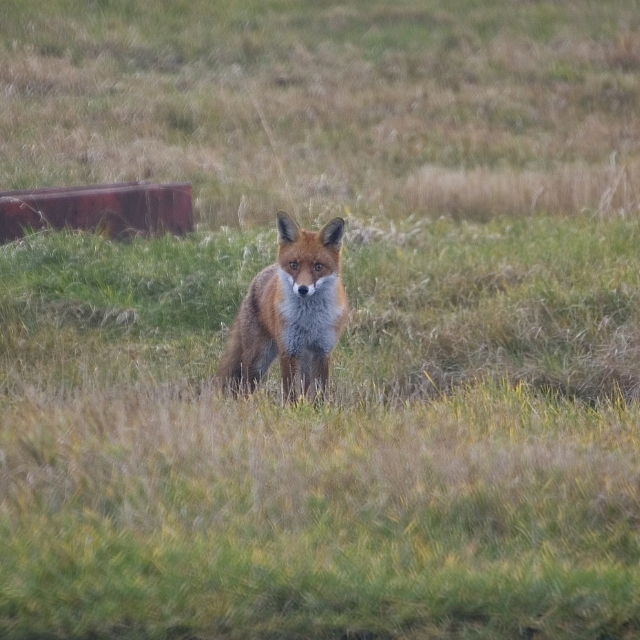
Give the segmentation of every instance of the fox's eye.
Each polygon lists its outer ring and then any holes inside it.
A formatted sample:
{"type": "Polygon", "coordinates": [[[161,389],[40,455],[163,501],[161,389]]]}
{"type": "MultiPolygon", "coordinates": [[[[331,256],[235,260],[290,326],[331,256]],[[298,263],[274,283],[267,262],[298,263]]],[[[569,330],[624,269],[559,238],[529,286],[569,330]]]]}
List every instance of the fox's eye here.
{"type": "Polygon", "coordinates": [[[290,268],[293,270],[297,270],[298,268],[298,262],[294,261],[293,261],[289,263],[290,268]]]}
{"type": "Polygon", "coordinates": [[[318,272],[322,271],[323,267],[324,266],[320,263],[316,263],[314,266],[314,270],[317,272],[318,272]]]}

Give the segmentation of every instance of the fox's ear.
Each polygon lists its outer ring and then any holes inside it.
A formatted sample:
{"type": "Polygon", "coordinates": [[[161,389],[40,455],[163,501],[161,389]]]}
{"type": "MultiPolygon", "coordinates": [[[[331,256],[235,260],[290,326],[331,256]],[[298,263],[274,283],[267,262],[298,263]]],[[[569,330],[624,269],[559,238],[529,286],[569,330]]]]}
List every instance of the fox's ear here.
{"type": "Polygon", "coordinates": [[[296,221],[287,213],[283,211],[278,211],[277,216],[277,220],[278,238],[279,244],[289,244],[295,242],[300,232],[300,228],[296,221]]]}
{"type": "Polygon", "coordinates": [[[344,232],[344,221],[341,217],[336,217],[326,224],[319,232],[320,238],[325,247],[335,249],[340,249],[344,232]]]}

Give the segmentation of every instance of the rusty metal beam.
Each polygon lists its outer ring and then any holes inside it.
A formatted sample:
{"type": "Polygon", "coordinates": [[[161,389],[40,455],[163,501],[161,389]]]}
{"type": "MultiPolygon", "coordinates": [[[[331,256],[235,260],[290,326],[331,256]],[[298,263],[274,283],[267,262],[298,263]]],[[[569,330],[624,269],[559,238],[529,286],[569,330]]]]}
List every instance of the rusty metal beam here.
{"type": "Polygon", "coordinates": [[[0,242],[6,242],[22,237],[26,230],[57,229],[71,228],[95,231],[113,238],[125,238],[134,235],[157,235],[165,233],[181,235],[192,230],[193,222],[191,185],[187,183],[159,184],[133,183],[76,187],[48,188],[18,191],[0,191],[0,242]]]}

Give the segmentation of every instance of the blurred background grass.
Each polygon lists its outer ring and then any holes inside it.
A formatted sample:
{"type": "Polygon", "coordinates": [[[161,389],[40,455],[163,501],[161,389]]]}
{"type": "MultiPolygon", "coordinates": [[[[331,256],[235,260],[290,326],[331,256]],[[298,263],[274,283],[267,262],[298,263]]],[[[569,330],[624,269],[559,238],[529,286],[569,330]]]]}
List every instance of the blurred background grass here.
{"type": "Polygon", "coordinates": [[[309,223],[330,208],[399,219],[416,212],[484,219],[500,214],[599,212],[606,215],[637,209],[638,146],[637,142],[640,51],[636,2],[503,2],[339,3],[114,2],[7,3],[0,26],[0,82],[6,95],[0,125],[5,142],[0,160],[0,183],[7,188],[131,180],[187,180],[194,184],[199,222],[208,227],[240,224],[236,213],[245,195],[243,224],[265,224],[284,202],[309,223]]]}

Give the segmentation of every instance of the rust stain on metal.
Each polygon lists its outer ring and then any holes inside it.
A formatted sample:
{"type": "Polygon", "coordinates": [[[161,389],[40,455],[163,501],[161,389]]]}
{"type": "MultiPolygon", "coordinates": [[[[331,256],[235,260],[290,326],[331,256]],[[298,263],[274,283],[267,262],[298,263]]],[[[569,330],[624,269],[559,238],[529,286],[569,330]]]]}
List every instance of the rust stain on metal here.
{"type": "Polygon", "coordinates": [[[69,228],[95,231],[114,238],[125,238],[134,235],[159,235],[165,233],[181,235],[192,230],[193,224],[191,185],[187,183],[157,184],[133,183],[114,184],[79,187],[45,188],[30,190],[0,192],[0,242],[6,242],[22,237],[26,229],[37,230],[47,228],[60,229],[69,228]]]}

